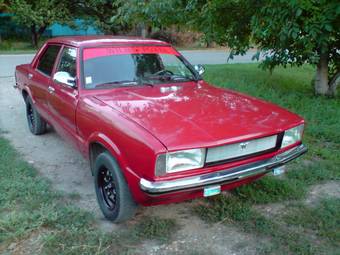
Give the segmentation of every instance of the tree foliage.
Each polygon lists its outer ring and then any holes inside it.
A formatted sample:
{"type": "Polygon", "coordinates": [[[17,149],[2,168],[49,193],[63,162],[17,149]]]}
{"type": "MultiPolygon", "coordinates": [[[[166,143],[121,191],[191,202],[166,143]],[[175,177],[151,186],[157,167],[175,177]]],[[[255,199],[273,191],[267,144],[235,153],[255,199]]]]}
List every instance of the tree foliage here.
{"type": "Polygon", "coordinates": [[[13,18],[17,23],[30,28],[32,33],[32,45],[37,46],[39,37],[45,30],[48,26],[56,22],[63,24],[69,23],[73,21],[71,12],[67,1],[53,0],[8,0],[7,8],[11,12],[15,14],[13,18]]]}
{"type": "Polygon", "coordinates": [[[263,64],[271,69],[278,65],[301,65],[305,63],[313,64],[317,66],[317,71],[315,87],[316,92],[320,94],[333,94],[336,92],[334,86],[330,81],[339,70],[340,64],[340,56],[339,52],[340,40],[340,5],[338,1],[327,0],[309,1],[305,0],[301,1],[281,1],[269,1],[261,8],[259,12],[255,12],[251,22],[252,30],[252,34],[254,41],[260,48],[266,52],[267,57],[263,64]],[[325,73],[324,77],[319,76],[325,73]],[[325,65],[322,65],[324,61],[325,65]]]}
{"type": "Polygon", "coordinates": [[[113,17],[116,17],[120,8],[122,8],[121,4],[117,1],[107,0],[72,0],[73,5],[73,9],[76,10],[75,15],[82,18],[87,21],[87,23],[95,26],[101,31],[106,34],[115,34],[124,32],[128,31],[131,27],[129,23],[117,20],[113,17]]]}
{"type": "Polygon", "coordinates": [[[204,33],[207,42],[213,41],[221,45],[228,46],[231,50],[231,57],[235,54],[243,54],[254,45],[266,56],[261,66],[273,70],[276,66],[299,65],[308,63],[316,66],[315,90],[316,94],[325,94],[334,95],[340,79],[340,54],[339,50],[340,42],[340,5],[338,0],[115,0],[76,0],[72,1],[58,0],[6,0],[7,8],[14,13],[17,22],[31,28],[33,41],[35,45],[40,34],[52,23],[71,23],[76,17],[83,17],[107,34],[114,34],[141,26],[145,28],[149,35],[152,29],[162,30],[173,25],[178,25],[196,30],[204,33]]]}
{"type": "Polygon", "coordinates": [[[340,14],[340,5],[338,0],[212,0],[208,1],[202,0],[188,0],[187,11],[191,11],[195,14],[191,16],[193,25],[199,30],[204,32],[209,39],[231,48],[231,55],[244,53],[255,44],[266,56],[262,66],[271,70],[276,66],[297,65],[309,63],[317,66],[315,85],[315,92],[319,94],[335,94],[339,78],[340,14]]]}
{"type": "Polygon", "coordinates": [[[172,25],[181,24],[183,19],[183,14],[182,10],[185,6],[185,1],[177,0],[120,0],[116,2],[121,6],[116,16],[114,16],[114,21],[121,23],[127,23],[136,26],[141,25],[149,29],[148,33],[150,34],[151,30],[155,28],[161,30],[172,25]]]}
{"type": "Polygon", "coordinates": [[[254,12],[253,10],[257,5],[255,0],[244,1],[232,0],[214,0],[210,1],[202,0],[189,0],[185,10],[186,12],[185,17],[190,17],[191,21],[189,23],[193,28],[204,33],[207,41],[213,41],[223,46],[227,46],[233,49],[233,54],[242,54],[246,52],[250,45],[250,40],[251,32],[250,23],[251,17],[254,12]]]}

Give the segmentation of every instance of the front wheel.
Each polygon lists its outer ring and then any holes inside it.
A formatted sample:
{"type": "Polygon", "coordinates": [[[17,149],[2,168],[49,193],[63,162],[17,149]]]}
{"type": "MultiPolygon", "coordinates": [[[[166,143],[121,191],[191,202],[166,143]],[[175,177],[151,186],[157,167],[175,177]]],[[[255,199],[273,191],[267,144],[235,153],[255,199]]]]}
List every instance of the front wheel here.
{"type": "Polygon", "coordinates": [[[94,169],[94,175],[95,189],[98,203],[103,214],[107,219],[116,223],[125,221],[131,218],[135,214],[135,210],[137,206],[132,197],[129,188],[121,171],[115,159],[108,152],[104,152],[99,154],[95,160],[94,169]]]}

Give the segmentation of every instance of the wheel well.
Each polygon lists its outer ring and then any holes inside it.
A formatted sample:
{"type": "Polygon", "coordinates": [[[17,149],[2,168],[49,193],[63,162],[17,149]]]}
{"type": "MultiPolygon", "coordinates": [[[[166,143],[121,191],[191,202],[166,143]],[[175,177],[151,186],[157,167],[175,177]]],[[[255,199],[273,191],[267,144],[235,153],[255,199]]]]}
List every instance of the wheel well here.
{"type": "Polygon", "coordinates": [[[93,173],[94,162],[97,156],[101,153],[108,150],[101,144],[96,142],[92,143],[91,142],[89,149],[89,153],[90,159],[91,169],[92,175],[93,173]]]}
{"type": "Polygon", "coordinates": [[[28,95],[28,92],[25,90],[22,91],[22,95],[24,99],[25,101],[28,95]]]}

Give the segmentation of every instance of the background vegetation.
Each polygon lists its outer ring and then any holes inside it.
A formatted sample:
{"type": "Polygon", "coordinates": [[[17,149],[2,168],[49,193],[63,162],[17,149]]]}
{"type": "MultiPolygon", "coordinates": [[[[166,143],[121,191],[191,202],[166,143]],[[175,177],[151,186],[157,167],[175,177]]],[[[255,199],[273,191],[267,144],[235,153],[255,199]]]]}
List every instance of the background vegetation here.
{"type": "Polygon", "coordinates": [[[256,182],[233,190],[231,195],[214,197],[194,208],[195,212],[206,221],[227,224],[233,224],[248,233],[252,233],[271,240],[267,243],[259,244],[257,252],[262,254],[338,254],[340,250],[340,222],[339,218],[340,200],[339,193],[336,197],[321,196],[308,203],[311,199],[310,191],[319,184],[319,188],[333,182],[338,185],[340,178],[339,166],[340,162],[340,135],[339,131],[340,123],[340,100],[316,97],[310,90],[310,81],[313,68],[307,65],[297,68],[276,68],[272,75],[256,68],[255,64],[235,64],[229,65],[208,66],[205,78],[210,81],[220,86],[240,91],[273,102],[305,117],[307,124],[303,142],[309,147],[309,152],[300,159],[289,164],[287,174],[282,178],[268,176],[256,182]],[[262,208],[269,208],[273,212],[260,210],[262,208]],[[280,208],[275,212],[274,207],[280,208]]]}
{"type": "MultiPolygon", "coordinates": [[[[234,89],[278,104],[306,118],[305,142],[309,148],[309,153],[289,166],[287,174],[280,178],[268,176],[252,184],[238,188],[231,193],[200,201],[193,209],[194,213],[210,224],[231,225],[259,239],[257,253],[272,254],[340,254],[340,202],[339,195],[311,198],[311,190],[339,183],[340,147],[340,99],[336,92],[339,82],[340,6],[337,0],[301,0],[297,1],[251,0],[119,0],[115,1],[103,0],[48,1],[26,0],[0,0],[0,13],[11,13],[10,19],[23,29],[13,37],[0,39],[1,49],[13,49],[34,50],[45,38],[43,34],[46,28],[55,22],[74,26],[74,19],[80,18],[97,27],[106,34],[132,34],[160,39],[175,43],[189,31],[196,33],[195,40],[201,40],[208,46],[214,44],[229,47],[231,59],[235,54],[243,54],[251,48],[258,49],[255,59],[261,51],[267,58],[260,64],[263,68],[271,70],[272,74],[251,64],[208,66],[205,79],[222,87],[234,89]],[[32,38],[22,37],[27,31],[32,38]],[[327,95],[331,98],[315,95],[327,95]]],[[[73,206],[72,197],[54,191],[48,181],[42,178],[32,166],[24,161],[5,139],[0,139],[0,251],[31,249],[31,253],[60,254],[125,254],[132,253],[139,249],[142,242],[149,239],[165,242],[172,239],[179,227],[175,219],[148,217],[126,226],[126,230],[115,233],[105,233],[99,230],[92,215],[73,206]]]]}
{"type": "MultiPolygon", "coordinates": [[[[207,199],[199,200],[192,204],[194,213],[209,224],[231,226],[247,233],[258,240],[256,254],[340,254],[340,194],[332,194],[331,189],[339,184],[340,146],[340,100],[317,97],[311,92],[310,83],[313,68],[307,65],[297,68],[276,68],[272,75],[260,69],[254,64],[235,64],[233,65],[217,65],[207,66],[206,79],[222,87],[233,89],[273,102],[300,114],[306,118],[307,123],[304,141],[309,148],[309,152],[301,158],[289,164],[286,175],[279,178],[270,175],[252,184],[241,187],[231,192],[207,199]],[[331,187],[325,190],[330,194],[321,194],[322,187],[331,187]],[[310,193],[315,189],[319,196],[313,198],[310,193]]],[[[73,197],[54,191],[49,182],[42,178],[32,166],[20,159],[20,155],[4,139],[0,138],[0,225],[0,253],[11,247],[17,251],[21,248],[32,250],[31,254],[132,254],[137,253],[145,239],[160,242],[170,242],[176,239],[178,230],[182,227],[177,223],[177,219],[153,217],[141,218],[124,226],[125,230],[113,233],[105,233],[99,230],[92,215],[73,206],[73,197]]]]}
{"type": "Polygon", "coordinates": [[[213,42],[229,47],[231,51],[230,58],[235,54],[243,54],[250,48],[255,46],[258,50],[254,57],[258,57],[261,51],[266,57],[261,66],[272,70],[277,66],[299,66],[308,63],[316,67],[313,82],[315,94],[334,96],[337,92],[337,88],[340,81],[340,55],[339,51],[340,39],[340,3],[336,0],[301,0],[297,1],[293,0],[265,0],[261,1],[253,0],[152,0],[145,1],[135,0],[92,0],[88,1],[80,0],[71,1],[55,0],[0,0],[0,10],[14,14],[13,19],[18,23],[30,29],[32,36],[32,42],[35,48],[38,44],[38,40],[47,27],[55,22],[72,25],[75,19],[81,17],[99,28],[106,34],[118,34],[134,32],[143,36],[156,37],[165,40],[172,41],[172,36],[168,32],[193,30],[202,33],[208,45],[213,42]]]}

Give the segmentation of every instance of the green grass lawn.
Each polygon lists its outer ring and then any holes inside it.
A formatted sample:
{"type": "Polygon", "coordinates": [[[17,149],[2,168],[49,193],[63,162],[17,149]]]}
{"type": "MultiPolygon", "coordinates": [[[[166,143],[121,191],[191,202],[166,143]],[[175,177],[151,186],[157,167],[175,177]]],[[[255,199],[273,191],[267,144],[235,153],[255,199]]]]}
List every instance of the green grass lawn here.
{"type": "Polygon", "coordinates": [[[72,196],[59,193],[52,189],[49,182],[37,174],[36,170],[29,164],[22,160],[18,154],[10,145],[8,141],[0,137],[0,251],[1,255],[13,244],[12,250],[7,250],[8,254],[17,253],[21,250],[31,250],[32,255],[38,253],[47,254],[128,254],[134,251],[139,243],[146,239],[154,239],[162,241],[175,232],[176,224],[174,220],[155,217],[148,217],[141,219],[139,223],[124,226],[122,231],[111,233],[105,233],[99,230],[91,214],[73,206],[72,196]]]}
{"type": "MultiPolygon", "coordinates": [[[[278,69],[271,75],[252,64],[207,66],[206,80],[223,87],[229,88],[276,103],[304,117],[307,123],[304,141],[309,148],[308,154],[290,164],[288,173],[282,178],[268,176],[252,184],[235,189],[230,196],[223,195],[204,200],[192,211],[208,222],[216,222],[235,225],[243,231],[265,240],[258,248],[258,253],[269,254],[340,254],[340,198],[325,197],[310,205],[303,202],[312,185],[340,180],[340,100],[314,97],[310,83],[314,72],[310,66],[304,66],[300,68],[278,69]],[[285,210],[274,217],[263,213],[257,207],[279,202],[285,210]]],[[[102,233],[97,227],[92,215],[73,206],[74,202],[72,197],[54,191],[48,181],[41,177],[31,165],[23,161],[6,140],[0,137],[0,253],[13,243],[35,249],[32,255],[38,251],[48,254],[100,254],[111,253],[124,254],[133,252],[141,241],[148,239],[163,241],[176,231],[177,225],[175,220],[147,217],[117,233],[102,233]],[[30,244],[29,239],[42,235],[38,243],[30,244]]]]}
{"type": "Polygon", "coordinates": [[[245,231],[269,239],[268,245],[259,247],[259,253],[278,254],[340,254],[340,198],[323,198],[314,205],[309,207],[303,203],[311,185],[340,180],[340,98],[331,99],[313,96],[311,81],[314,71],[310,66],[304,66],[300,68],[277,68],[272,75],[258,68],[253,64],[237,64],[232,65],[207,66],[206,80],[219,86],[233,89],[280,105],[304,117],[307,123],[304,140],[310,151],[301,159],[297,160],[289,165],[289,170],[284,178],[276,178],[268,176],[250,185],[243,186],[233,191],[231,196],[220,196],[209,199],[205,205],[200,205],[193,210],[204,219],[210,222],[217,222],[221,221],[239,226],[245,231]],[[269,204],[276,202],[286,202],[285,211],[274,218],[268,217],[257,211],[255,205],[269,204]]]}
{"type": "MultiPolygon", "coordinates": [[[[34,53],[38,50],[36,49],[35,49],[29,41],[8,40],[2,40],[0,43],[0,54],[27,54],[34,53]]],[[[43,41],[39,43],[39,46],[41,46],[43,41]]]]}

